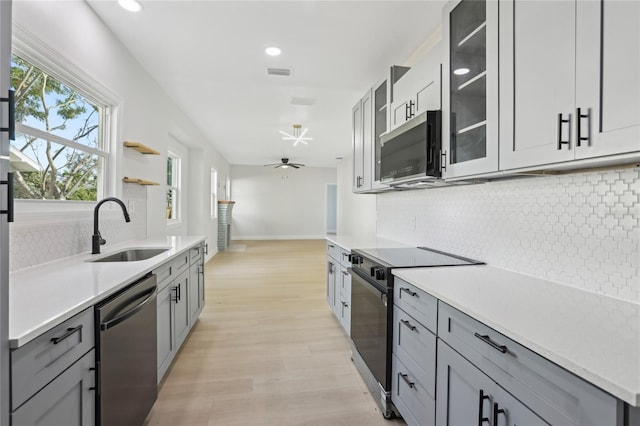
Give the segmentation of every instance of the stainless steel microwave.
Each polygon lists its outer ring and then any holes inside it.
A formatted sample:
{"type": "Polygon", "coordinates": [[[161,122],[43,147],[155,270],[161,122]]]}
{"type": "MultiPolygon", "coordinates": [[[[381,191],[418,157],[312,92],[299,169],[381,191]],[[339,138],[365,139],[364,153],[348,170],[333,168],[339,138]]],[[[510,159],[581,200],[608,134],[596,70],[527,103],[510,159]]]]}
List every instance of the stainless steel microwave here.
{"type": "Polygon", "coordinates": [[[441,176],[440,163],[441,137],[441,110],[424,112],[390,132],[381,137],[380,174],[382,183],[401,183],[428,177],[438,178],[441,176]]]}

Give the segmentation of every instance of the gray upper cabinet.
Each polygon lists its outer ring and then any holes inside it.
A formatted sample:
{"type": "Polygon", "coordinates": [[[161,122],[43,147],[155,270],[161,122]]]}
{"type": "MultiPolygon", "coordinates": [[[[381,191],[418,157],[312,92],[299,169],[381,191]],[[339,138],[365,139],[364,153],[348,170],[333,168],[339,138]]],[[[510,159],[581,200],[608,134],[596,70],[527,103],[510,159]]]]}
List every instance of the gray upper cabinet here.
{"type": "Polygon", "coordinates": [[[490,0],[463,0],[448,2],[443,9],[443,36],[445,49],[442,79],[443,83],[442,164],[442,174],[445,179],[451,179],[494,172],[498,169],[498,2],[490,0]]]}
{"type": "Polygon", "coordinates": [[[640,3],[633,1],[536,1],[500,0],[499,22],[500,38],[500,168],[504,170],[564,163],[575,160],[629,153],[640,150],[640,23],[640,3]]]}
{"type": "Polygon", "coordinates": [[[12,414],[12,426],[34,426],[38,425],[55,426],[91,426],[95,424],[95,355],[93,350],[91,350],[30,399],[12,414]]]}
{"type": "Polygon", "coordinates": [[[438,43],[426,54],[394,84],[394,100],[391,106],[390,131],[423,112],[430,110],[441,110],[441,76],[442,58],[441,43],[438,43]]]}

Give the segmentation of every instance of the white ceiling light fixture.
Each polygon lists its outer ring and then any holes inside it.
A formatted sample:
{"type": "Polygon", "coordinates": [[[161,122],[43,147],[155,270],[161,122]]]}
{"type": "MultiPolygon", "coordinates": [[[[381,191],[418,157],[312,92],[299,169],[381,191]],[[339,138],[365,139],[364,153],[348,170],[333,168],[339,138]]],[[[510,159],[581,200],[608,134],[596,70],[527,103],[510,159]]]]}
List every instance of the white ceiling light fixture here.
{"type": "Polygon", "coordinates": [[[280,48],[273,46],[272,47],[268,47],[265,49],[265,53],[270,56],[279,56],[282,52],[280,48]]]}
{"type": "Polygon", "coordinates": [[[294,140],[293,147],[297,146],[298,143],[302,143],[306,145],[310,141],[314,138],[308,137],[304,137],[308,130],[306,127],[302,132],[301,130],[302,126],[299,124],[293,124],[293,134],[289,134],[283,131],[280,131],[281,134],[285,136],[282,137],[283,140],[294,140]]]}
{"type": "Polygon", "coordinates": [[[462,67],[462,68],[455,69],[453,72],[455,75],[464,75],[470,72],[470,70],[471,69],[462,67]]]}
{"type": "Polygon", "coordinates": [[[118,0],[118,4],[123,8],[128,11],[133,12],[139,12],[143,9],[142,5],[139,1],[135,0],[118,0]]]}

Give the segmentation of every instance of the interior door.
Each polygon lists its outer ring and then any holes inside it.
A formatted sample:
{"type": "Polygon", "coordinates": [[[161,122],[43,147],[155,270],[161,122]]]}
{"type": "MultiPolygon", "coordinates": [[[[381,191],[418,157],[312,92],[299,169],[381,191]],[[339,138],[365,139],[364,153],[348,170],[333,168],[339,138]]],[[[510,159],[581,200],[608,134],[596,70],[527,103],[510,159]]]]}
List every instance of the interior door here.
{"type": "MultiPolygon", "coordinates": [[[[9,378],[8,324],[9,320],[8,304],[9,286],[9,228],[6,214],[0,214],[0,425],[9,424],[9,391],[10,387],[9,378]]],[[[10,85],[11,20],[12,0],[2,0],[0,4],[0,97],[4,98],[8,96],[10,85]]],[[[9,136],[7,131],[0,131],[0,181],[7,181],[9,168],[9,136]]],[[[2,102],[0,109],[0,127],[8,127],[9,123],[7,102],[2,102]]],[[[0,185],[0,209],[5,210],[7,206],[7,185],[0,185]]]]}

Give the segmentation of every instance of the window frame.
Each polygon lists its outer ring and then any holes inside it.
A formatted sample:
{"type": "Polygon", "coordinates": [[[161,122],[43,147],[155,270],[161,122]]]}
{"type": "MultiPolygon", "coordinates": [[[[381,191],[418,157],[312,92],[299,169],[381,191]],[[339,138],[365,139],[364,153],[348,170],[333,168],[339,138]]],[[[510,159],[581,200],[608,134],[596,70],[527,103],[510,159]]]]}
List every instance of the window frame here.
{"type": "MultiPolygon", "coordinates": [[[[75,65],[49,45],[36,37],[18,24],[14,22],[11,53],[16,55],[44,71],[64,85],[75,91],[100,108],[100,121],[99,136],[101,143],[102,170],[97,189],[97,200],[53,200],[31,199],[15,199],[16,212],[22,218],[37,220],[43,213],[58,212],[78,212],[84,216],[84,212],[91,211],[97,202],[103,197],[119,195],[116,186],[117,118],[122,101],[107,88],[96,80],[88,73],[75,65]]],[[[31,128],[21,123],[16,123],[16,128],[18,132],[27,128],[32,135],[31,130],[43,134],[54,143],[58,143],[57,136],[38,129],[31,128]]],[[[94,148],[80,144],[76,147],[74,141],[68,141],[63,144],[72,148],[79,148],[85,152],[93,154],[94,148]]]]}
{"type": "Polygon", "coordinates": [[[182,160],[181,156],[170,150],[167,153],[167,159],[172,158],[172,183],[169,185],[168,178],[168,173],[166,182],[167,188],[166,192],[168,196],[169,191],[174,191],[172,198],[172,212],[175,216],[171,218],[167,217],[167,225],[176,225],[181,223],[181,210],[182,206],[180,200],[181,194],[182,172],[182,160]]]}
{"type": "Polygon", "coordinates": [[[210,218],[213,222],[218,216],[217,202],[218,200],[218,173],[216,169],[212,167],[210,173],[210,183],[211,187],[210,190],[210,218]]]}

